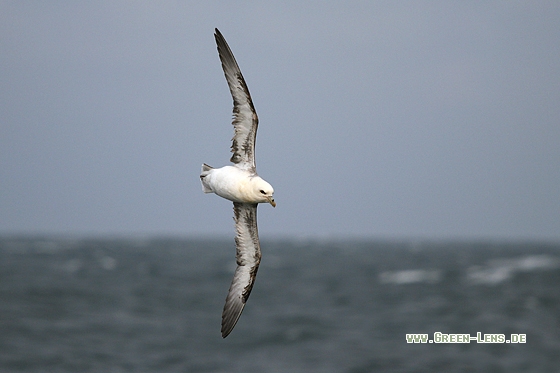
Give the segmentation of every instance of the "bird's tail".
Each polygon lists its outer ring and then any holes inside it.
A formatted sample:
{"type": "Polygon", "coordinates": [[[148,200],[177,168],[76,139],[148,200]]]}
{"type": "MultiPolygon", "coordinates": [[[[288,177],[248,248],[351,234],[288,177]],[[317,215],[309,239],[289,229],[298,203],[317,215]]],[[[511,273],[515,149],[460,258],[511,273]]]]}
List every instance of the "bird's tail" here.
{"type": "Polygon", "coordinates": [[[210,166],[204,163],[203,163],[201,172],[200,176],[202,187],[203,192],[206,193],[212,193],[213,191],[210,186],[205,180],[206,176],[210,174],[213,169],[214,168],[210,166]]]}

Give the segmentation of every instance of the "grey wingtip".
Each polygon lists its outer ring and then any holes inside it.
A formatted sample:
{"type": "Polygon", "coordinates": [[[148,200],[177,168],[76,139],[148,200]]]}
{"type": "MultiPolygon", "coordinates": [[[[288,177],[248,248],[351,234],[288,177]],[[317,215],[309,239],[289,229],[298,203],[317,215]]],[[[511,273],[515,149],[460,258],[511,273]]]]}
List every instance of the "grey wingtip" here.
{"type": "Polygon", "coordinates": [[[221,334],[224,339],[230,334],[239,320],[245,305],[246,304],[242,302],[241,307],[232,307],[227,302],[223,309],[222,319],[221,334]]]}
{"type": "Polygon", "coordinates": [[[214,35],[216,40],[220,39],[225,40],[225,39],[220,31],[216,28],[215,29],[214,35]]]}

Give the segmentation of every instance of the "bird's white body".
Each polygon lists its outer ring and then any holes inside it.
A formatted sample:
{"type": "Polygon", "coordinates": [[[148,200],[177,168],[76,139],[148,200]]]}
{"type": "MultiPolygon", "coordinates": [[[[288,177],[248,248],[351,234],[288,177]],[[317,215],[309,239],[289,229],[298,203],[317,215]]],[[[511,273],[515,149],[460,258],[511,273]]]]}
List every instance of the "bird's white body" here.
{"type": "Polygon", "coordinates": [[[243,170],[235,166],[225,166],[221,168],[212,168],[207,165],[203,165],[202,170],[202,188],[205,193],[214,193],[224,198],[234,202],[245,203],[268,203],[275,204],[272,198],[274,191],[271,185],[259,176],[252,172],[247,170],[243,170]]]}

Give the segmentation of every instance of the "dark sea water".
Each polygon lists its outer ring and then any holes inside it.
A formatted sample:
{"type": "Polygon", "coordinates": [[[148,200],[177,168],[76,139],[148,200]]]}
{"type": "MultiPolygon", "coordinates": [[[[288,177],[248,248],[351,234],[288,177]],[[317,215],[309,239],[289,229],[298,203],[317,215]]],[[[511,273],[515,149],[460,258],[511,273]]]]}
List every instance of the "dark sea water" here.
{"type": "Polygon", "coordinates": [[[430,372],[560,372],[560,244],[529,243],[453,242],[263,241],[263,258],[255,286],[239,323],[227,339],[220,338],[221,312],[235,264],[233,241],[153,239],[69,239],[0,237],[0,372],[430,372]],[[481,333],[526,334],[526,343],[407,344],[406,333],[427,333],[431,339],[435,332],[477,335],[481,333]]]}

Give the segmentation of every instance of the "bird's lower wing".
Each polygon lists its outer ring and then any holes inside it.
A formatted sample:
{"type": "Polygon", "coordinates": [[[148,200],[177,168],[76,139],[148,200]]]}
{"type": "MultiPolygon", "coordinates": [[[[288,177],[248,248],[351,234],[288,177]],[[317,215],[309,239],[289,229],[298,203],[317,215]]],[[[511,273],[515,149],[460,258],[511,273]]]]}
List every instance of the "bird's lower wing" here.
{"type": "Polygon", "coordinates": [[[223,338],[227,337],[233,329],[237,322],[242,312],[246,302],[251,292],[260,262],[261,258],[261,253],[257,225],[257,204],[247,204],[234,202],[234,217],[236,229],[236,235],[235,239],[237,255],[236,254],[237,266],[226,300],[222,315],[222,326],[221,330],[223,338]]]}

